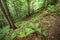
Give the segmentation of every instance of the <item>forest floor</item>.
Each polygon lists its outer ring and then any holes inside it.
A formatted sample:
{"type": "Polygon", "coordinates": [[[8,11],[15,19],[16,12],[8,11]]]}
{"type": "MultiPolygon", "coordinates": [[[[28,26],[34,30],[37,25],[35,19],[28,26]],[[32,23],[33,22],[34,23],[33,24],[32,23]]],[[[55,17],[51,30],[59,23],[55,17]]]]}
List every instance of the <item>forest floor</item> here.
{"type": "MultiPolygon", "coordinates": [[[[60,29],[57,25],[60,25],[60,17],[57,16],[53,17],[55,16],[51,16],[51,14],[46,14],[48,15],[41,13],[43,14],[38,14],[32,17],[29,17],[22,22],[23,23],[21,23],[16,26],[22,26],[20,24],[24,24],[27,26],[25,27],[30,27],[30,28],[32,27],[28,25],[32,22],[33,23],[39,23],[39,28],[41,28],[45,31],[43,32],[46,32],[46,40],[60,40],[59,36],[60,38],[60,31],[59,33],[60,29]],[[25,23],[26,23],[27,24],[25,24],[25,23]]],[[[14,40],[42,40],[42,36],[37,33],[33,33],[28,36],[29,37],[23,38],[15,37],[14,40]]],[[[20,29],[21,31],[22,29],[22,28],[20,29]]],[[[24,29],[25,28],[23,28],[23,29],[24,29]]]]}

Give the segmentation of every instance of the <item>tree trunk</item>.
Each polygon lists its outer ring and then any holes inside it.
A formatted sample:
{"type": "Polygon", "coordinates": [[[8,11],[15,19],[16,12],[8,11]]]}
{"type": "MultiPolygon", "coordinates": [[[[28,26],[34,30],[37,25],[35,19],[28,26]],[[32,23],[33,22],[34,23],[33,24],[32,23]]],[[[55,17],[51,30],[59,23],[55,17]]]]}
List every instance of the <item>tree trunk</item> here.
{"type": "Polygon", "coordinates": [[[30,0],[27,0],[27,9],[28,7],[27,12],[28,12],[27,16],[30,16],[30,0]]]}
{"type": "Polygon", "coordinates": [[[0,0],[0,5],[1,9],[3,12],[3,14],[7,20],[10,27],[11,28],[14,30],[15,28],[16,30],[16,28],[12,20],[12,18],[8,9],[6,2],[6,0],[0,0]]]}

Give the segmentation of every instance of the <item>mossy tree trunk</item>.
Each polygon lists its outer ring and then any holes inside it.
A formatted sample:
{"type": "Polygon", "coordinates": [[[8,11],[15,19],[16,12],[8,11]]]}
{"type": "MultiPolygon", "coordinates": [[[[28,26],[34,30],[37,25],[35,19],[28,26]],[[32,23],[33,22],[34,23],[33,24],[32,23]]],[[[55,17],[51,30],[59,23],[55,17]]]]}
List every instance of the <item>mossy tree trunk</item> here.
{"type": "Polygon", "coordinates": [[[11,29],[14,29],[12,30],[16,29],[15,25],[14,24],[11,16],[6,3],[6,0],[0,0],[0,7],[2,11],[5,18],[6,18],[11,29]]]}

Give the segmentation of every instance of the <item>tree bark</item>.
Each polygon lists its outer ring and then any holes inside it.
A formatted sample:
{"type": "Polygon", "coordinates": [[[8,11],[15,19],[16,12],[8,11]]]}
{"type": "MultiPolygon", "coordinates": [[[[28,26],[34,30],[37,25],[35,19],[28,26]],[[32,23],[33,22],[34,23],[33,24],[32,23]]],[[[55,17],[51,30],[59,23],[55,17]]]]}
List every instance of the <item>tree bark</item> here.
{"type": "Polygon", "coordinates": [[[3,12],[3,14],[7,20],[10,27],[10,28],[14,30],[15,29],[16,29],[15,25],[14,24],[11,16],[6,3],[6,0],[0,0],[0,7],[3,12]]]}
{"type": "Polygon", "coordinates": [[[27,8],[28,16],[30,16],[30,0],[27,0],[27,6],[28,10],[27,8]]]}

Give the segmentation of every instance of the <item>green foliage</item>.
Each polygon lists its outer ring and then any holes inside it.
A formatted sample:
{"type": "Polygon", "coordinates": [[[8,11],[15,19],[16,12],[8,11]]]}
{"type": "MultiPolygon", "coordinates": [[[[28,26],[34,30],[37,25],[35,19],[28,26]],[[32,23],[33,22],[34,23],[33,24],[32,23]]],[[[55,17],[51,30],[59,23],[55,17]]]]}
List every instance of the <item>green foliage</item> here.
{"type": "Polygon", "coordinates": [[[25,37],[29,35],[35,31],[30,28],[25,28],[25,31],[24,32],[20,32],[19,34],[20,36],[18,37],[25,37]]]}
{"type": "Polygon", "coordinates": [[[56,13],[51,13],[55,11],[55,9],[54,5],[48,5],[47,11],[46,9],[44,12],[44,14],[50,14],[50,12],[52,16],[56,16],[56,13]]]}
{"type": "MultiPolygon", "coordinates": [[[[31,28],[30,28],[26,26],[24,30],[23,31],[19,33],[20,37],[25,37],[35,32],[37,32],[43,36],[46,36],[46,33],[40,28],[38,28],[39,24],[38,23],[34,24],[35,23],[30,23],[31,28]]],[[[28,24],[28,26],[29,26],[29,25],[28,24]]]]}
{"type": "Polygon", "coordinates": [[[48,10],[49,12],[53,12],[54,10],[54,5],[48,5],[47,11],[48,10]]]}
{"type": "Polygon", "coordinates": [[[24,32],[20,32],[19,35],[19,37],[26,37],[26,34],[24,32]]]}
{"type": "Polygon", "coordinates": [[[3,38],[9,31],[9,26],[5,26],[5,27],[2,28],[4,29],[0,29],[0,38],[3,38]]]}
{"type": "Polygon", "coordinates": [[[8,24],[7,23],[3,15],[2,16],[2,11],[0,9],[0,26],[4,26],[8,24]]]}
{"type": "Polygon", "coordinates": [[[44,10],[44,14],[49,14],[47,9],[45,12],[44,10]]]}
{"type": "Polygon", "coordinates": [[[55,13],[50,14],[55,17],[57,14],[55,13]]]}
{"type": "Polygon", "coordinates": [[[26,5],[27,5],[25,0],[24,1],[18,0],[7,0],[6,2],[10,12],[12,17],[14,21],[14,22],[19,21],[26,17],[27,12],[27,8],[26,5]],[[19,18],[20,18],[20,19],[19,20],[19,18]]]}
{"type": "Polygon", "coordinates": [[[29,35],[35,31],[30,28],[25,28],[26,35],[29,35]]]}
{"type": "Polygon", "coordinates": [[[46,33],[40,28],[36,28],[35,31],[36,31],[43,36],[45,36],[46,38],[46,33]]]}
{"type": "MultiPolygon", "coordinates": [[[[19,21],[25,18],[26,16],[27,14],[28,16],[27,10],[28,12],[27,7],[27,0],[22,0],[24,1],[20,0],[7,0],[6,2],[10,12],[12,17],[14,21],[14,22],[19,21]]],[[[37,9],[42,7],[44,0],[43,1],[41,0],[30,0],[30,11],[32,15],[33,13],[31,12],[35,11],[33,12],[37,11],[37,9]]]]}
{"type": "Polygon", "coordinates": [[[47,0],[48,2],[48,4],[55,4],[56,2],[56,0],[47,0]]]}
{"type": "Polygon", "coordinates": [[[38,10],[37,9],[42,7],[43,5],[44,0],[32,0],[31,3],[31,9],[33,7],[34,10],[38,10]]]}
{"type": "Polygon", "coordinates": [[[8,32],[6,36],[5,35],[5,40],[14,40],[12,39],[16,37],[16,34],[14,33],[8,32]]]}
{"type": "Polygon", "coordinates": [[[26,37],[31,34],[35,32],[37,32],[41,35],[45,37],[46,35],[46,34],[41,28],[37,28],[33,30],[30,28],[26,28],[25,32],[21,32],[19,33],[19,37],[26,37]]]}

